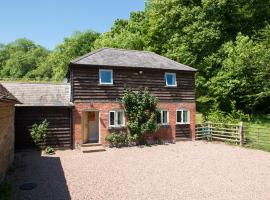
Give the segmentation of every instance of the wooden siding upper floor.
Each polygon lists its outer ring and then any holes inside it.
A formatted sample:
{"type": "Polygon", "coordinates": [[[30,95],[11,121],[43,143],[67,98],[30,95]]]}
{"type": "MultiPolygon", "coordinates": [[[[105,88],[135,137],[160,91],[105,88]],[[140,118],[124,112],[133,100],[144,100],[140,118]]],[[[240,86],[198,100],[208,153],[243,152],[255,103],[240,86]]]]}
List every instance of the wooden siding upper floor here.
{"type": "Polygon", "coordinates": [[[95,67],[93,66],[80,66],[76,65],[78,66],[71,67],[70,72],[71,86],[72,92],[72,98],[74,102],[104,101],[116,101],[120,99],[123,94],[124,88],[129,88],[136,89],[140,87],[147,87],[152,94],[158,97],[160,102],[195,102],[195,83],[194,72],[175,71],[167,70],[132,68],[95,67]],[[99,69],[113,69],[113,85],[99,85],[99,69]],[[176,73],[177,87],[167,87],[165,81],[165,72],[172,72],[176,73]],[[142,74],[138,73],[142,70],[142,74]]]}

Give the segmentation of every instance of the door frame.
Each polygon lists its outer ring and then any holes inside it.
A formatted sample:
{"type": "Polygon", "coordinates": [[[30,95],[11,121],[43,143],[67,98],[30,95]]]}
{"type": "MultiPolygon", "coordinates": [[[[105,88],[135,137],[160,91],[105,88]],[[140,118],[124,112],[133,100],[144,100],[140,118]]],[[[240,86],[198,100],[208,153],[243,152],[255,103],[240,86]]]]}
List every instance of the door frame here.
{"type": "Polygon", "coordinates": [[[100,110],[92,109],[86,109],[82,111],[82,117],[81,124],[82,130],[81,128],[82,132],[82,144],[89,143],[89,125],[88,114],[86,118],[85,115],[85,114],[90,112],[94,112],[98,113],[97,119],[98,121],[98,143],[102,142],[101,141],[101,135],[100,118],[100,110]],[[87,122],[86,131],[85,128],[85,122],[86,124],[85,119],[87,122]]]}

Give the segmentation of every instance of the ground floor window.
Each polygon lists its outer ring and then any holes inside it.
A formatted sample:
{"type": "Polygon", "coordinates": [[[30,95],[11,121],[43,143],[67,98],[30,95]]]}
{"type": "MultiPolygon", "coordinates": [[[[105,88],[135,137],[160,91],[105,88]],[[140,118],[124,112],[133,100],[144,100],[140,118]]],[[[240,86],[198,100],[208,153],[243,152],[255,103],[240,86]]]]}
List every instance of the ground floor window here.
{"type": "Polygon", "coordinates": [[[166,110],[160,110],[160,113],[157,117],[157,123],[160,124],[165,125],[169,124],[169,112],[166,110]]]}
{"type": "Polygon", "coordinates": [[[176,111],[176,124],[189,124],[190,122],[190,111],[185,109],[180,109],[176,111]]]}
{"type": "Polygon", "coordinates": [[[110,111],[109,114],[109,127],[121,127],[125,125],[124,112],[123,110],[119,110],[115,111],[110,111]]]}

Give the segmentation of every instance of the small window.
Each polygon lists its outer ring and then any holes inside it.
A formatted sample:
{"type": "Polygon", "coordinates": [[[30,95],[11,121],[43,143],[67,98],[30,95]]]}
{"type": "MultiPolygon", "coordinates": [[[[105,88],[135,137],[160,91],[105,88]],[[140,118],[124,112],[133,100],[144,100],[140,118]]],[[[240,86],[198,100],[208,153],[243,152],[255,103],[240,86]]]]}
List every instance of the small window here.
{"type": "Polygon", "coordinates": [[[181,109],[179,110],[177,110],[176,113],[176,124],[189,124],[190,122],[190,112],[189,110],[181,109]]]}
{"type": "Polygon", "coordinates": [[[99,70],[99,83],[102,84],[112,85],[113,83],[113,71],[111,70],[107,70],[103,69],[105,70],[101,69],[103,70],[99,70]]]}
{"type": "Polygon", "coordinates": [[[161,110],[159,115],[157,117],[157,122],[158,124],[167,125],[169,122],[169,114],[167,110],[161,110]]]}
{"type": "Polygon", "coordinates": [[[171,87],[176,86],[177,86],[176,78],[176,74],[174,73],[165,73],[165,78],[166,86],[173,86],[171,87]]]}
{"type": "Polygon", "coordinates": [[[117,111],[110,111],[109,114],[109,127],[121,127],[125,125],[124,116],[124,112],[123,110],[119,110],[117,111]]]}

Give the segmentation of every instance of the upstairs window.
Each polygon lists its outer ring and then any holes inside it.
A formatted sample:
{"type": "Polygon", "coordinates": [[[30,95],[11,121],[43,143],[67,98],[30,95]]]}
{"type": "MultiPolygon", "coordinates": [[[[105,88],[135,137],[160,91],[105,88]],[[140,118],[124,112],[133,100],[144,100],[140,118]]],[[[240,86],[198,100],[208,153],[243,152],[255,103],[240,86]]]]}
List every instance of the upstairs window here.
{"type": "Polygon", "coordinates": [[[165,73],[165,78],[166,86],[170,87],[174,87],[177,86],[176,78],[176,74],[174,73],[165,73]]]}
{"type": "Polygon", "coordinates": [[[99,72],[99,83],[103,85],[112,85],[113,83],[113,71],[111,70],[104,69],[100,69],[99,72]]]}
{"type": "Polygon", "coordinates": [[[116,111],[110,111],[109,114],[109,127],[121,127],[125,125],[124,112],[123,110],[120,110],[116,111]]]}
{"type": "Polygon", "coordinates": [[[169,114],[167,110],[161,110],[159,115],[157,117],[157,123],[162,125],[166,125],[169,124],[169,114]]]}
{"type": "Polygon", "coordinates": [[[190,111],[185,109],[180,109],[176,111],[176,124],[189,124],[190,122],[190,111]]]}

